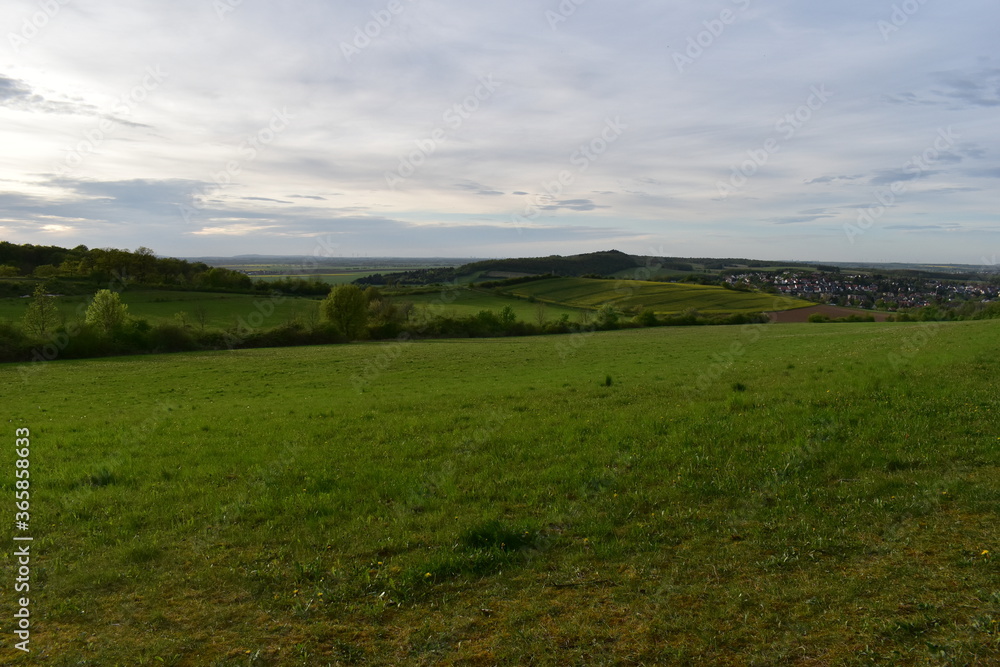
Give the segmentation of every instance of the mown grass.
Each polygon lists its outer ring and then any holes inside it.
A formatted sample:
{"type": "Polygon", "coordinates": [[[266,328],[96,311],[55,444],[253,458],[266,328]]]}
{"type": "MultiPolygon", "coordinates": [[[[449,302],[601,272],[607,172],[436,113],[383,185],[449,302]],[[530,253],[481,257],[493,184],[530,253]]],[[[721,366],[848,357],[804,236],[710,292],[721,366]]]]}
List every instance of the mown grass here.
{"type": "MultiPolygon", "coordinates": [[[[647,329],[568,336],[349,345],[54,362],[24,385],[9,365],[0,388],[12,446],[15,427],[32,428],[34,660],[47,665],[611,664],[990,664],[1000,649],[997,551],[1000,501],[997,324],[989,321],[941,325],[865,324],[647,329]],[[360,386],[351,381],[380,358],[389,359],[360,386]]],[[[13,617],[8,582],[0,614],[13,617]]],[[[13,495],[13,474],[7,473],[0,493],[13,495]]]]}
{"type": "Polygon", "coordinates": [[[507,289],[512,295],[578,308],[595,309],[608,302],[621,309],[649,309],[662,314],[677,314],[692,308],[706,314],[729,313],[750,313],[777,310],[785,310],[816,305],[803,300],[760,293],[731,290],[720,287],[681,283],[666,283],[626,280],[606,280],[583,278],[559,278],[551,280],[523,283],[507,289]]]}

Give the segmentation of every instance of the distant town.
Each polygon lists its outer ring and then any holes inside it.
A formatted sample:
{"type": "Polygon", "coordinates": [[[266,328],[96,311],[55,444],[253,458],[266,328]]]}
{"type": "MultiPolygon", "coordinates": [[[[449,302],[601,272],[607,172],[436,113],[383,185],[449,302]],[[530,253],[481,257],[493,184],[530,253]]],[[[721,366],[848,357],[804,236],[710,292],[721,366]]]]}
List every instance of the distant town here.
{"type": "Polygon", "coordinates": [[[873,275],[856,273],[841,274],[820,272],[810,273],[786,270],[771,272],[753,272],[730,274],[723,279],[731,286],[764,290],[828,304],[891,311],[929,306],[955,306],[965,302],[990,302],[1000,297],[1000,279],[993,277],[990,282],[968,281],[949,279],[873,275]]]}

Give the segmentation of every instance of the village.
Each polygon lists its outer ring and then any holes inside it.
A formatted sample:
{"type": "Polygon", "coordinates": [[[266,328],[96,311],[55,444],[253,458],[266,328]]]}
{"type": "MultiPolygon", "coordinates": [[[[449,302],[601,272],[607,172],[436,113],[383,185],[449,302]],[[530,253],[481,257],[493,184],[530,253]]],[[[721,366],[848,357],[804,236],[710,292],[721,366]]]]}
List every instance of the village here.
{"type": "Polygon", "coordinates": [[[750,287],[827,304],[892,311],[929,306],[954,306],[967,302],[990,302],[1000,297],[1000,282],[995,278],[988,282],[931,278],[872,275],[853,273],[843,274],[816,272],[781,271],[731,274],[724,279],[732,287],[750,287]]]}

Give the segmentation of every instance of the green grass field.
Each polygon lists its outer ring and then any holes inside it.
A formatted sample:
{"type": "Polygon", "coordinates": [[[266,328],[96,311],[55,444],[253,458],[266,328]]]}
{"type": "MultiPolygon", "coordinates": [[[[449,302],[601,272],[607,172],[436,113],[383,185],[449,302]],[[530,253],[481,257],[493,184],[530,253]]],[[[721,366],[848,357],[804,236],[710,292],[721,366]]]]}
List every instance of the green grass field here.
{"type": "MultiPolygon", "coordinates": [[[[184,320],[189,326],[200,327],[199,312],[203,313],[205,327],[220,329],[232,327],[239,318],[246,318],[258,311],[258,304],[267,300],[274,310],[265,323],[269,328],[298,317],[303,322],[318,315],[319,298],[298,298],[292,297],[271,301],[267,295],[249,295],[226,293],[154,290],[136,290],[121,292],[122,301],[128,305],[130,315],[153,323],[165,320],[180,322],[179,313],[184,313],[184,320]]],[[[416,306],[432,308],[434,313],[457,317],[473,315],[483,310],[492,310],[498,313],[507,305],[511,306],[520,320],[537,323],[540,307],[545,321],[553,321],[566,313],[574,323],[580,313],[580,309],[551,304],[538,304],[485,291],[461,288],[445,292],[432,291],[421,294],[404,294],[389,297],[398,302],[413,302],[416,306]]],[[[79,319],[89,301],[89,296],[58,297],[57,303],[61,313],[69,320],[79,319]]],[[[18,298],[0,299],[0,320],[21,321],[30,300],[18,298]]]]}
{"type": "MultiPolygon", "coordinates": [[[[263,312],[271,313],[267,319],[267,326],[276,326],[297,317],[306,317],[307,312],[318,313],[318,299],[289,297],[271,301],[267,295],[253,295],[184,291],[148,290],[122,291],[120,300],[128,306],[130,315],[153,323],[164,320],[179,322],[178,313],[185,313],[185,321],[192,326],[202,326],[197,313],[203,312],[205,327],[223,329],[231,327],[241,318],[246,318],[259,311],[258,303],[270,302],[263,312]]],[[[82,315],[90,301],[90,296],[69,296],[56,299],[59,310],[69,320],[82,319],[82,315]]],[[[0,319],[18,321],[22,319],[30,299],[8,298],[0,300],[0,319]]]]}
{"type": "MultiPolygon", "coordinates": [[[[547,337],[381,343],[52,362],[23,379],[16,365],[0,366],[9,465],[0,485],[13,521],[14,428],[31,428],[32,664],[58,665],[317,665],[992,664],[1000,653],[1000,359],[996,321],[934,325],[868,324],[661,328],[547,337]]],[[[13,619],[14,561],[8,550],[1,581],[3,618],[13,619]]],[[[3,664],[29,664],[7,637],[0,651],[3,664]]]]}
{"type": "Polygon", "coordinates": [[[323,282],[332,285],[336,285],[350,283],[362,277],[367,277],[376,273],[381,273],[378,271],[358,271],[354,272],[333,272],[321,274],[290,274],[276,273],[272,275],[255,275],[251,277],[256,280],[272,281],[289,278],[323,282]]]}
{"type": "Polygon", "coordinates": [[[460,317],[474,315],[483,310],[491,310],[498,314],[505,306],[510,306],[514,311],[518,319],[531,323],[538,323],[539,310],[545,321],[558,320],[564,313],[575,323],[582,309],[550,303],[531,303],[524,299],[513,298],[485,290],[462,288],[442,291],[431,291],[420,294],[401,294],[392,298],[399,302],[409,302],[418,307],[433,308],[432,312],[439,312],[443,314],[460,317]]]}
{"type": "Polygon", "coordinates": [[[593,309],[609,302],[620,308],[650,308],[660,314],[676,314],[692,308],[706,314],[727,313],[749,313],[789,309],[814,305],[807,301],[759,293],[730,290],[720,287],[689,284],[640,281],[615,281],[581,278],[559,278],[516,285],[506,290],[515,295],[573,307],[593,309]]]}

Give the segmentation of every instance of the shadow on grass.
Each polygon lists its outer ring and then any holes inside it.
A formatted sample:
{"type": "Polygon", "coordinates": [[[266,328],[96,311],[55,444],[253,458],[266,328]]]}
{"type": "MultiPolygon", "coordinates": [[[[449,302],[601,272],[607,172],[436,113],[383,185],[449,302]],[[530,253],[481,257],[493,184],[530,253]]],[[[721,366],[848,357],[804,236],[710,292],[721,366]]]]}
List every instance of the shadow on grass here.
{"type": "Polygon", "coordinates": [[[401,573],[397,595],[401,598],[417,598],[428,594],[434,585],[461,577],[480,577],[492,574],[501,570],[519,566],[526,562],[529,556],[547,546],[546,541],[536,528],[524,524],[510,525],[495,519],[470,527],[461,533],[452,549],[439,551],[401,573]]]}

